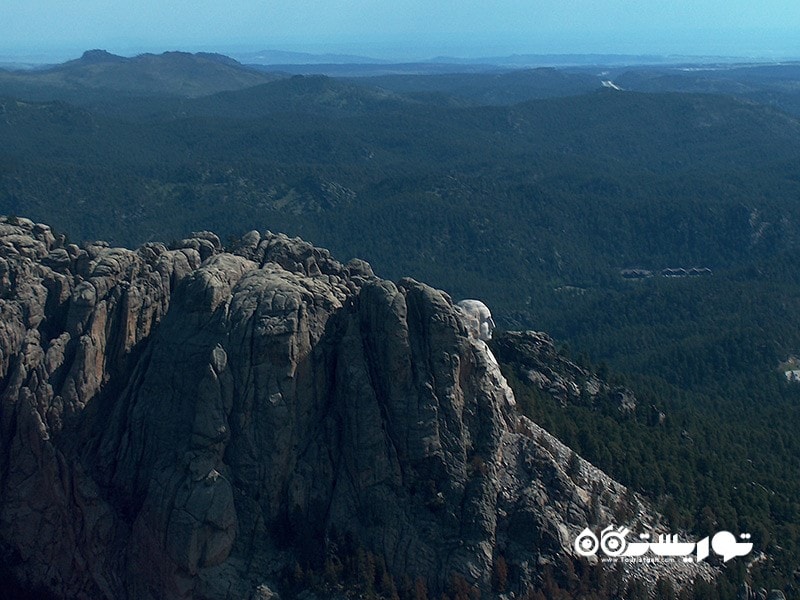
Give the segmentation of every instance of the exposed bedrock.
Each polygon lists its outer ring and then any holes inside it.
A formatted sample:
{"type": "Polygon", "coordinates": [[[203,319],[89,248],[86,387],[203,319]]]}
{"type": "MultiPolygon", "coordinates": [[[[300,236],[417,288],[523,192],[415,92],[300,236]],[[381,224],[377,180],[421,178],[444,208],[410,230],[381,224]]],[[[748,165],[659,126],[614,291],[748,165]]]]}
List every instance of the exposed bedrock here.
{"type": "MultiPolygon", "coordinates": [[[[195,233],[172,248],[152,243],[133,251],[94,245],[66,245],[45,227],[20,218],[0,222],[0,556],[21,584],[71,598],[247,598],[276,588],[282,570],[325,551],[333,533],[346,534],[384,560],[394,575],[427,579],[429,589],[445,588],[454,573],[490,595],[493,564],[501,556],[513,569],[515,587],[537,582],[542,564],[572,550],[572,539],[592,519],[612,521],[623,501],[642,524],[658,521],[633,494],[584,461],[570,461],[570,450],[515,411],[513,396],[485,342],[469,334],[469,319],[444,293],[407,278],[395,283],[377,278],[363,260],[339,264],[325,251],[284,235],[247,233],[236,248],[225,251],[214,233],[195,233]]],[[[680,566],[676,582],[698,575],[698,567],[680,566]]]]}

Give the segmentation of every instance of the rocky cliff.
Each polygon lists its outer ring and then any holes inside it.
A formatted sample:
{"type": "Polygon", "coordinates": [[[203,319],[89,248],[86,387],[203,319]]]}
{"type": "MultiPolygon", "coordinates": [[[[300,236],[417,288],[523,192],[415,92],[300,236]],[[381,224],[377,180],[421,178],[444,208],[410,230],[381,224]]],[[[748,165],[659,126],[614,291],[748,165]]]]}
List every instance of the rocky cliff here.
{"type": "Polygon", "coordinates": [[[611,402],[620,414],[629,414],[637,411],[637,401],[632,391],[622,386],[611,386],[597,375],[567,359],[558,352],[552,339],[546,333],[530,331],[516,332],[503,332],[492,341],[493,350],[501,363],[514,369],[517,377],[557,400],[563,407],[570,403],[595,405],[605,402],[611,402]]]}
{"type": "MultiPolygon", "coordinates": [[[[642,526],[658,527],[658,518],[634,495],[571,452],[539,427],[515,412],[513,396],[486,344],[468,333],[465,317],[446,294],[408,278],[394,283],[377,278],[364,261],[336,262],[327,251],[279,234],[250,232],[233,248],[224,250],[215,234],[200,232],[172,246],[151,243],[133,251],[95,243],[80,248],[55,237],[47,226],[7,217],[0,225],[0,559],[19,584],[65,598],[270,598],[283,591],[280,583],[291,566],[319,564],[336,550],[336,540],[349,539],[380,559],[393,579],[422,582],[433,595],[457,578],[488,597],[496,590],[499,561],[506,571],[502,588],[519,592],[541,583],[543,566],[574,554],[573,539],[589,523],[613,523],[623,507],[642,526]]],[[[697,565],[626,567],[629,577],[666,575],[680,583],[711,572],[697,565]]]]}

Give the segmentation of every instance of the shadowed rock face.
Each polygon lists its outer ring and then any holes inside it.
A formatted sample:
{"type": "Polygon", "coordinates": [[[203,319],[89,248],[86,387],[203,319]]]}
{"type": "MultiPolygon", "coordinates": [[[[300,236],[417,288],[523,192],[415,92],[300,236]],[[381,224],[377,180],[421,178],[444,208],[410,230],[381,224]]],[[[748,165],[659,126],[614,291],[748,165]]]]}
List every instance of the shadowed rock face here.
{"type": "MultiPolygon", "coordinates": [[[[570,451],[534,424],[514,413],[512,394],[484,342],[469,335],[467,319],[446,294],[409,279],[394,283],[378,279],[363,260],[341,265],[326,252],[287,236],[250,232],[228,253],[214,234],[198,232],[171,249],[154,243],[132,251],[97,244],[79,248],[56,239],[47,227],[21,219],[6,220],[0,224],[0,556],[21,583],[42,588],[64,598],[246,598],[274,587],[279,572],[305,553],[322,553],[332,530],[345,533],[382,558],[396,576],[424,577],[432,590],[445,585],[455,572],[488,594],[493,564],[501,553],[514,570],[516,587],[537,581],[540,561],[571,552],[572,540],[593,515],[611,523],[622,497],[643,524],[657,520],[623,487],[583,461],[570,463],[570,451]]],[[[676,581],[698,575],[694,567],[682,567],[676,581]]]]}

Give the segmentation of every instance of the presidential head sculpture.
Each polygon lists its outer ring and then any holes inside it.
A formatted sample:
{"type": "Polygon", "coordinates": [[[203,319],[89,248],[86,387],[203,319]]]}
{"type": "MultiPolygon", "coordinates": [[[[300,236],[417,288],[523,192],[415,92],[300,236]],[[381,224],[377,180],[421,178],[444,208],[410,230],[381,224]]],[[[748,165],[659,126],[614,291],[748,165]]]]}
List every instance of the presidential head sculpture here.
{"type": "Polygon", "coordinates": [[[490,340],[495,326],[491,313],[487,306],[482,301],[471,299],[466,299],[458,302],[457,305],[462,311],[466,318],[465,320],[467,324],[471,337],[485,341],[490,340]]]}

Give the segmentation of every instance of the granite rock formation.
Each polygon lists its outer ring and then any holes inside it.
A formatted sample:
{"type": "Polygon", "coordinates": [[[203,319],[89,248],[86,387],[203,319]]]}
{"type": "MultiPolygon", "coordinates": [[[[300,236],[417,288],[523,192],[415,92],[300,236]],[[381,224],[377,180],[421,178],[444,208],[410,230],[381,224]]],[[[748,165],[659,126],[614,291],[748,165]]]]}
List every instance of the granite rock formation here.
{"type": "MultiPolygon", "coordinates": [[[[572,540],[589,523],[614,523],[621,506],[642,525],[658,529],[658,518],[632,493],[584,461],[535,424],[515,413],[513,396],[485,342],[468,335],[465,317],[446,294],[408,278],[394,283],[377,278],[364,261],[338,262],[326,251],[283,235],[251,231],[227,252],[213,233],[198,232],[172,246],[151,243],[133,251],[96,243],[78,247],[54,236],[48,226],[8,217],[0,225],[0,559],[19,584],[65,598],[177,599],[268,598],[280,593],[280,575],[307,554],[324,552],[333,532],[344,533],[382,559],[394,576],[425,580],[430,591],[443,588],[455,573],[490,598],[493,567],[501,555],[510,567],[509,590],[538,584],[543,564],[573,553],[572,540]]],[[[628,576],[669,576],[678,584],[712,573],[703,565],[633,567],[628,576]]]]}
{"type": "Polygon", "coordinates": [[[612,402],[621,415],[635,412],[637,407],[636,399],[632,391],[622,386],[611,386],[596,374],[572,362],[559,353],[552,339],[546,333],[531,331],[513,332],[504,332],[493,341],[492,346],[498,358],[501,362],[514,368],[519,378],[533,385],[541,391],[550,395],[564,406],[571,403],[587,403],[612,402]]]}

